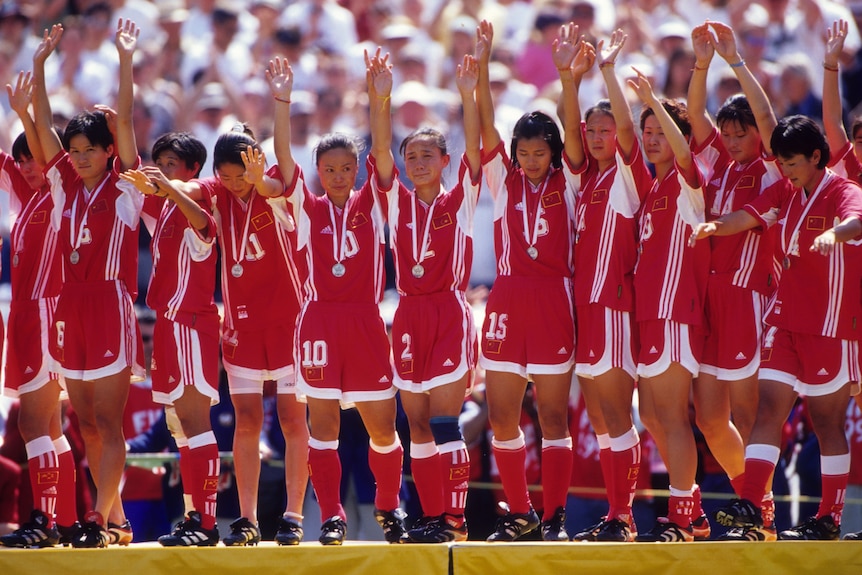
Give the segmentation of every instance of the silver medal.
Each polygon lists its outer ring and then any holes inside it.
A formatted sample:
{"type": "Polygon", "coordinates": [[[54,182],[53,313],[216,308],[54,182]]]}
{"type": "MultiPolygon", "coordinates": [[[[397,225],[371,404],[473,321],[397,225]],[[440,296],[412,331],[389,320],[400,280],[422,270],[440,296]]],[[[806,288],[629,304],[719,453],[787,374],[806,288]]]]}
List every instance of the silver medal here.
{"type": "Polygon", "coordinates": [[[536,247],[534,246],[529,246],[527,250],[528,254],[531,259],[536,260],[538,256],[538,251],[536,247]]]}
{"type": "Polygon", "coordinates": [[[412,275],[417,279],[421,278],[423,277],[425,272],[424,268],[421,264],[417,264],[415,265],[414,265],[411,271],[412,271],[412,275]]]}
{"type": "Polygon", "coordinates": [[[79,254],[77,250],[73,250],[70,254],[69,259],[71,264],[76,264],[79,262],[80,258],[79,254]]]}
{"type": "Polygon", "coordinates": [[[341,277],[345,275],[346,269],[342,263],[339,262],[332,266],[332,274],[336,277],[341,277]]]}
{"type": "Polygon", "coordinates": [[[242,276],[244,271],[242,265],[238,263],[235,263],[231,268],[231,273],[233,277],[238,278],[242,276]]]}
{"type": "Polygon", "coordinates": [[[13,255],[12,262],[13,267],[17,267],[19,264],[19,256],[17,253],[13,255]]]}

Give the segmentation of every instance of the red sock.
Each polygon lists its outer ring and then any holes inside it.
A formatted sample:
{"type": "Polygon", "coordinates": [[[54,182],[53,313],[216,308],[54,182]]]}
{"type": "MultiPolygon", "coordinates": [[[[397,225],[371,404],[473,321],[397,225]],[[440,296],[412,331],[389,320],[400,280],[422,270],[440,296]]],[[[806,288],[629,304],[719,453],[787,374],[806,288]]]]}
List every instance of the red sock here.
{"type": "Polygon", "coordinates": [[[773,497],[772,492],[768,492],[764,497],[762,501],[761,512],[764,527],[770,527],[774,525],[775,511],[775,503],[773,497]]]}
{"type": "Polygon", "coordinates": [[[376,485],[375,508],[390,512],[399,506],[399,493],[401,484],[403,456],[403,449],[399,442],[397,448],[387,453],[380,453],[369,447],[368,455],[369,459],[369,466],[375,479],[376,485]]]}
{"type": "Polygon", "coordinates": [[[424,517],[436,517],[444,513],[444,485],[442,481],[443,473],[441,457],[439,453],[435,453],[432,457],[418,458],[411,459],[411,466],[414,483],[417,490],[424,517]]]}
{"type": "Polygon", "coordinates": [[[742,497],[742,493],[744,485],[745,479],[745,473],[743,473],[729,480],[734,492],[738,497],[742,497]]]}
{"type": "Polygon", "coordinates": [[[49,436],[42,436],[27,443],[26,448],[28,459],[29,476],[32,490],[33,502],[33,508],[41,511],[48,517],[49,527],[53,526],[57,502],[60,471],[58,458],[52,441],[49,436]]]}
{"type": "Polygon", "coordinates": [[[492,449],[508,504],[511,512],[517,514],[525,514],[529,512],[531,506],[526,477],[526,447],[522,446],[516,450],[502,449],[495,446],[492,449]]]}
{"type": "Polygon", "coordinates": [[[441,471],[443,479],[443,492],[445,512],[450,515],[463,516],[468,492],[470,471],[470,465],[469,454],[463,441],[446,444],[457,448],[453,451],[441,452],[441,471]]]}
{"type": "Polygon", "coordinates": [[[823,474],[821,477],[822,487],[822,494],[820,503],[817,514],[818,518],[831,515],[836,525],[840,525],[844,506],[844,497],[848,484],[849,474],[833,475],[827,475],[823,474]]]}
{"type": "Polygon", "coordinates": [[[613,466],[614,488],[614,499],[616,506],[610,510],[609,516],[620,519],[631,525],[632,521],[632,512],[631,508],[636,489],[641,460],[641,449],[640,443],[624,451],[611,451],[610,458],[613,466]]]}
{"type": "Polygon", "coordinates": [[[346,521],[346,514],[342,506],[340,498],[340,487],[342,471],[340,460],[336,449],[317,449],[309,446],[308,465],[313,488],[319,504],[322,521],[325,521],[337,515],[346,521]]]}
{"type": "Polygon", "coordinates": [[[557,508],[565,507],[567,494],[571,479],[573,460],[573,453],[571,448],[554,446],[542,448],[542,475],[541,479],[543,490],[543,500],[544,504],[543,521],[552,519],[557,508]]]}
{"type": "MultiPolygon", "coordinates": [[[[201,514],[201,526],[205,529],[213,529],[215,524],[216,498],[220,468],[220,461],[214,433],[210,431],[189,439],[188,454],[183,458],[188,460],[186,467],[189,473],[189,485],[185,488],[190,491],[195,509],[201,514]]],[[[181,462],[181,473],[185,470],[181,462]]]]}
{"type": "Polygon", "coordinates": [[[772,462],[759,459],[750,458],[745,460],[745,468],[744,479],[741,497],[750,501],[757,506],[760,504],[766,491],[766,487],[773,472],[774,472],[775,466],[772,462]]]}
{"type": "MultiPolygon", "coordinates": [[[[191,497],[194,502],[191,483],[193,480],[193,473],[190,467],[191,461],[189,455],[190,448],[186,445],[181,447],[178,447],[179,455],[180,476],[182,480],[184,500],[186,496],[191,497]]],[[[196,507],[196,503],[192,505],[196,507]]]]}
{"type": "Polygon", "coordinates": [[[56,509],[56,522],[65,527],[71,526],[78,521],[77,508],[76,473],[76,466],[73,454],[67,440],[63,437],[54,442],[58,457],[59,471],[58,495],[56,509]]]}
{"type": "Polygon", "coordinates": [[[696,484],[693,487],[693,492],[692,496],[694,504],[692,511],[693,518],[698,518],[705,515],[702,506],[702,496],[700,486],[696,484]]]}
{"type": "Polygon", "coordinates": [[[686,528],[690,527],[692,521],[695,505],[694,496],[677,496],[671,495],[669,499],[668,510],[668,520],[673,523],[681,527],[686,528]]]}
{"type": "Polygon", "coordinates": [[[600,448],[599,456],[603,479],[605,484],[606,494],[609,506],[608,516],[610,516],[612,510],[618,507],[618,503],[615,499],[616,490],[615,477],[613,466],[612,454],[610,447],[600,448]]]}

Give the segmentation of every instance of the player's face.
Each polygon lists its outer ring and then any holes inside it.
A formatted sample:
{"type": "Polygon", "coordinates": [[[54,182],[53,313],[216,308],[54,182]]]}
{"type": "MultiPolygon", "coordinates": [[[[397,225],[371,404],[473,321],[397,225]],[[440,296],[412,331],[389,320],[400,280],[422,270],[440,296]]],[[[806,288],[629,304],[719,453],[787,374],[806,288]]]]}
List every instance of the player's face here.
{"type": "Polygon", "coordinates": [[[248,197],[252,191],[253,185],[249,183],[245,180],[245,166],[231,163],[224,163],[217,167],[215,171],[217,177],[221,183],[231,194],[240,199],[244,199],[248,197]]]}
{"type": "Polygon", "coordinates": [[[417,138],[410,141],[405,149],[404,157],[406,174],[416,187],[435,187],[439,188],[442,176],[442,171],[449,163],[449,156],[444,154],[431,138],[417,138]]]}
{"type": "Polygon", "coordinates": [[[783,175],[790,181],[793,186],[803,188],[808,192],[812,192],[819,178],[821,170],[817,168],[820,158],[820,151],[816,149],[811,157],[807,157],[801,154],[797,154],[789,157],[781,156],[777,156],[777,163],[783,175]]]}
{"type": "Polygon", "coordinates": [[[522,169],[527,178],[532,184],[537,185],[543,181],[549,172],[552,160],[552,151],[549,144],[543,139],[539,137],[533,138],[525,138],[519,139],[516,145],[516,155],[518,163],[522,169]]]}
{"type": "Polygon", "coordinates": [[[16,163],[20,172],[27,182],[31,189],[36,190],[40,188],[44,184],[45,180],[42,170],[44,168],[36,162],[33,157],[24,156],[18,161],[16,163]]]}
{"type": "Polygon", "coordinates": [[[168,150],[159,154],[158,158],[155,159],[155,163],[165,175],[168,179],[174,179],[184,181],[189,181],[195,177],[196,169],[188,167],[185,161],[180,158],[172,151],[168,150]]]}
{"type": "Polygon", "coordinates": [[[655,165],[664,164],[674,161],[674,154],[656,117],[652,115],[645,120],[643,132],[643,139],[644,151],[649,161],[655,165]]]}
{"type": "Polygon", "coordinates": [[[586,123],[585,131],[586,143],[589,153],[599,162],[607,162],[613,160],[616,152],[616,126],[613,117],[604,113],[593,113],[586,123]]]}
{"type": "Polygon", "coordinates": [[[743,126],[737,122],[725,122],[720,128],[720,134],[721,140],[724,146],[733,160],[740,164],[746,164],[756,159],[760,153],[761,140],[759,132],[755,126],[743,126]]]}
{"type": "Polygon", "coordinates": [[[326,194],[334,199],[342,199],[348,197],[354,185],[358,169],[357,158],[346,148],[333,148],[320,155],[318,159],[317,167],[319,179],[326,194]]]}
{"type": "Polygon", "coordinates": [[[68,154],[76,171],[85,183],[89,183],[92,180],[99,180],[107,169],[108,161],[113,153],[113,146],[104,147],[91,143],[89,139],[83,134],[76,134],[69,141],[69,147],[68,154]]]}

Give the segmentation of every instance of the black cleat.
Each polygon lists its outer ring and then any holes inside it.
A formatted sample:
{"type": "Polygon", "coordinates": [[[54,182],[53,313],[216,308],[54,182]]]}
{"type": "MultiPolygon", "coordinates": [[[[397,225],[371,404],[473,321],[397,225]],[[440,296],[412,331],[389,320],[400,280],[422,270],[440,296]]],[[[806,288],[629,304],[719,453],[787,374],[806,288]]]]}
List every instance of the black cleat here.
{"type": "Polygon", "coordinates": [[[202,527],[200,514],[196,511],[191,511],[185,520],[179,523],[171,534],[160,536],[157,541],[163,546],[168,547],[205,547],[218,545],[219,535],[217,529],[206,529],[202,527]]]}
{"type": "Polygon", "coordinates": [[[638,535],[634,540],[638,542],[690,542],[694,540],[694,535],[691,527],[684,528],[664,518],[660,518],[655,524],[653,528],[650,532],[638,535]]]}
{"type": "Polygon", "coordinates": [[[76,548],[105,548],[109,545],[111,538],[109,533],[102,525],[102,516],[98,512],[92,511],[87,513],[78,533],[72,541],[72,546],[76,548]]]}
{"type": "Polygon", "coordinates": [[[60,535],[55,525],[49,528],[50,519],[43,513],[39,510],[35,509],[31,511],[30,520],[11,533],[0,537],[0,544],[7,547],[28,548],[37,548],[54,547],[60,542],[60,535]]]}
{"type": "Polygon", "coordinates": [[[324,545],[342,545],[346,536],[347,526],[345,520],[338,516],[333,516],[322,524],[321,529],[321,534],[319,538],[320,543],[324,545]]]}
{"type": "Polygon", "coordinates": [[[502,502],[498,505],[505,511],[505,515],[498,518],[495,531],[485,540],[489,542],[511,542],[535,530],[540,524],[539,517],[531,507],[528,513],[522,514],[514,514],[509,511],[509,506],[502,502]]]}
{"type": "Polygon", "coordinates": [[[638,533],[627,523],[617,518],[603,522],[594,536],[594,541],[609,542],[633,542],[638,533]]]}
{"type": "Polygon", "coordinates": [[[225,546],[255,546],[261,541],[261,533],[259,527],[255,524],[251,523],[247,518],[241,517],[230,524],[231,533],[223,538],[223,542],[225,546]]]}
{"type": "Polygon", "coordinates": [[[374,514],[376,520],[383,530],[385,540],[391,544],[405,543],[407,538],[405,522],[406,514],[402,509],[397,508],[391,511],[384,511],[379,509],[375,509],[374,514]]]}
{"type": "Polygon", "coordinates": [[[716,521],[721,525],[727,527],[761,527],[763,522],[760,508],[750,501],[746,499],[733,499],[728,505],[718,510],[715,515],[716,521]]]}
{"type": "Polygon", "coordinates": [[[463,516],[454,516],[445,514],[435,517],[423,517],[415,527],[409,530],[407,534],[410,542],[419,543],[435,543],[456,542],[465,541],[468,535],[466,522],[464,520],[463,516]]]}
{"type": "Polygon", "coordinates": [[[832,540],[838,540],[840,537],[840,527],[836,525],[833,519],[829,514],[819,518],[811,517],[802,523],[785,531],[781,531],[778,535],[778,540],[819,540],[823,541],[832,540]]]}
{"type": "Polygon", "coordinates": [[[569,541],[569,536],[565,529],[566,512],[564,507],[558,507],[555,511],[551,519],[541,522],[540,527],[543,541],[554,541],[558,542],[565,541],[569,541]]]}
{"type": "Polygon", "coordinates": [[[292,517],[280,517],[278,525],[278,529],[274,539],[278,545],[298,545],[302,540],[304,534],[302,522],[292,517]]]}
{"type": "Polygon", "coordinates": [[[577,533],[572,537],[572,541],[596,541],[596,535],[604,526],[607,522],[607,517],[603,516],[599,522],[577,533]]]}

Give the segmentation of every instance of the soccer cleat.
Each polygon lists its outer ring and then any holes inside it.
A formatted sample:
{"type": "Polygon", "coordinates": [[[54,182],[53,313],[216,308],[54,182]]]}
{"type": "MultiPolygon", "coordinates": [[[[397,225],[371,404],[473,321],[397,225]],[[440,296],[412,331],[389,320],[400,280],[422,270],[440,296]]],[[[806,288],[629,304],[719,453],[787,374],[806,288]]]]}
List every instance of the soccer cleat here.
{"type": "Polygon", "coordinates": [[[564,507],[558,507],[554,512],[553,516],[549,520],[541,522],[540,527],[543,541],[569,541],[569,536],[565,529],[566,512],[564,507]]]}
{"type": "Polygon", "coordinates": [[[76,548],[106,548],[110,541],[111,537],[107,530],[102,526],[103,519],[101,514],[95,511],[91,511],[87,513],[79,531],[72,541],[72,546],[76,548]]]}
{"type": "Polygon", "coordinates": [[[82,528],[81,524],[77,521],[70,526],[66,527],[56,523],[54,524],[59,534],[59,544],[65,547],[71,545],[73,541],[79,534],[82,528]]]}
{"type": "Polygon", "coordinates": [[[202,527],[200,514],[196,511],[191,511],[185,520],[179,523],[171,534],[160,536],[157,541],[163,546],[168,547],[191,547],[196,546],[205,547],[218,545],[219,535],[217,529],[206,529],[202,527]]]}
{"type": "Polygon", "coordinates": [[[603,516],[600,521],[584,530],[577,533],[572,537],[572,541],[596,541],[596,535],[604,526],[607,521],[607,517],[603,516]]]}
{"type": "Polygon", "coordinates": [[[241,517],[230,524],[231,533],[223,538],[223,542],[225,546],[255,546],[261,541],[261,533],[259,527],[255,524],[251,523],[247,518],[241,517]]]}
{"type": "Polygon", "coordinates": [[[667,520],[667,518],[659,518],[650,532],[638,535],[634,540],[638,542],[690,542],[694,540],[694,535],[691,527],[685,528],[667,520]]]}
{"type": "Polygon", "coordinates": [[[633,542],[638,532],[627,523],[617,518],[603,522],[597,531],[595,532],[593,541],[610,542],[633,542]]]}
{"type": "Polygon", "coordinates": [[[121,525],[110,522],[108,524],[109,544],[114,545],[127,546],[132,542],[133,536],[132,528],[130,522],[127,520],[121,525]]]}
{"type": "Polygon", "coordinates": [[[762,517],[760,509],[747,499],[733,499],[728,505],[718,510],[715,515],[716,521],[721,525],[727,527],[761,527],[763,523],[762,517]]]}
{"type": "Polygon", "coordinates": [[[465,541],[468,535],[466,523],[463,516],[456,516],[445,514],[435,517],[423,517],[414,528],[410,529],[407,533],[410,542],[419,543],[435,543],[456,542],[465,541]]]}
{"type": "Polygon", "coordinates": [[[809,518],[801,524],[779,533],[778,540],[838,540],[840,537],[840,526],[836,525],[830,514],[819,518],[813,517],[809,518]]]}
{"type": "Polygon", "coordinates": [[[292,517],[280,517],[278,525],[278,530],[273,540],[279,545],[298,545],[302,540],[304,534],[302,522],[292,517]]]}
{"type": "Polygon", "coordinates": [[[60,535],[55,525],[49,528],[50,519],[43,513],[39,510],[35,509],[31,511],[30,521],[26,522],[18,529],[6,535],[0,536],[0,544],[7,547],[28,548],[39,548],[52,547],[58,544],[60,539],[60,535]]]}
{"type": "Polygon", "coordinates": [[[718,541],[748,541],[755,542],[764,541],[768,542],[777,540],[776,527],[773,525],[766,527],[751,527],[747,528],[739,527],[730,528],[726,533],[718,537],[718,541]]]}
{"type": "Polygon", "coordinates": [[[698,541],[710,539],[711,533],[711,528],[707,516],[703,513],[702,515],[693,520],[691,525],[694,539],[698,541]]]}
{"type": "Polygon", "coordinates": [[[406,514],[402,509],[398,508],[391,511],[384,511],[376,508],[373,515],[383,531],[385,540],[391,544],[405,543],[407,538],[405,522],[406,514]]]}
{"type": "Polygon", "coordinates": [[[858,541],[862,541],[862,531],[861,531],[853,533],[849,533],[843,536],[842,540],[858,541]]]}
{"type": "Polygon", "coordinates": [[[489,542],[511,542],[535,530],[540,524],[539,517],[531,507],[528,513],[522,514],[514,514],[510,512],[507,504],[501,501],[499,506],[506,513],[498,518],[495,531],[485,540],[489,542]]]}
{"type": "Polygon", "coordinates": [[[320,543],[324,545],[342,545],[346,536],[347,526],[345,520],[338,516],[333,516],[322,524],[321,529],[321,534],[319,538],[320,543]]]}

